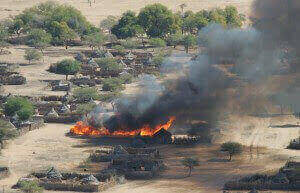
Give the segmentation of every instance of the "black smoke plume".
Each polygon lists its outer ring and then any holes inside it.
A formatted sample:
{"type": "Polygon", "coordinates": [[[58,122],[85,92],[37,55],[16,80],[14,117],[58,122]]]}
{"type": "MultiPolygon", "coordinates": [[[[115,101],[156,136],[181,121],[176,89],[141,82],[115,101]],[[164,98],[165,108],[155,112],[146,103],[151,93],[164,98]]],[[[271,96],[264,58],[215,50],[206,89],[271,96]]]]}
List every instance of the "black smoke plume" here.
{"type": "MultiPolygon", "coordinates": [[[[243,29],[228,29],[216,24],[212,24],[202,29],[199,33],[199,43],[200,47],[205,47],[199,53],[195,61],[176,62],[167,60],[161,69],[167,69],[176,77],[163,82],[159,81],[153,76],[147,75],[140,77],[139,81],[142,85],[142,91],[138,94],[134,96],[124,96],[118,99],[115,104],[115,113],[104,120],[100,123],[112,131],[123,129],[136,129],[146,124],[153,126],[159,123],[166,122],[166,119],[171,116],[176,116],[176,122],[187,122],[197,120],[204,120],[211,123],[218,118],[220,109],[224,108],[226,103],[239,96],[239,90],[244,80],[260,82],[260,84],[264,82],[266,78],[276,73],[286,64],[285,57],[290,59],[289,53],[293,52],[296,57],[298,55],[300,39],[296,37],[300,31],[300,1],[294,0],[256,0],[253,5],[253,14],[255,17],[254,27],[250,27],[243,29]],[[225,70],[218,64],[233,64],[232,69],[225,70]],[[230,89],[234,89],[236,94],[233,97],[228,94],[230,89]]],[[[172,58],[179,57],[175,53],[172,58]]]]}

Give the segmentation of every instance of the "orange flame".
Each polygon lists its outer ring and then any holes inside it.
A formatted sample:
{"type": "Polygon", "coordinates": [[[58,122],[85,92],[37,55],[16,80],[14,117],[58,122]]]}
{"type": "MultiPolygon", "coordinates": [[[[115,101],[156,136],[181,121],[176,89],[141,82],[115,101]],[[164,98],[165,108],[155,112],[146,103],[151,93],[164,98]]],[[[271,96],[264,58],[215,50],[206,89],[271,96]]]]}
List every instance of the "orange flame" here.
{"type": "Polygon", "coordinates": [[[109,130],[104,127],[100,128],[95,128],[91,126],[85,124],[81,121],[76,123],[77,124],[70,129],[70,133],[77,135],[97,136],[134,136],[139,134],[142,136],[152,136],[156,133],[162,129],[168,130],[171,126],[174,121],[175,121],[175,117],[171,117],[167,123],[158,125],[154,128],[152,128],[148,125],[144,125],[142,128],[134,130],[129,131],[123,130],[118,130],[111,133],[110,134],[109,130]]]}

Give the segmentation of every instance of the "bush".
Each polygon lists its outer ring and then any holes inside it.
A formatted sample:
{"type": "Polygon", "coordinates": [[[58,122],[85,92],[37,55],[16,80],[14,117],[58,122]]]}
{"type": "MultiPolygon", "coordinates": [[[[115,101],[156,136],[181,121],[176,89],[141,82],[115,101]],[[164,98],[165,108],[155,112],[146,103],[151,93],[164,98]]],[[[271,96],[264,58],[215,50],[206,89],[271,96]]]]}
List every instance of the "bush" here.
{"type": "Polygon", "coordinates": [[[17,132],[14,128],[9,122],[4,120],[0,120],[0,144],[4,139],[8,139],[13,138],[17,136],[17,132]]]}
{"type": "Polygon", "coordinates": [[[88,88],[79,88],[75,89],[73,94],[76,99],[81,102],[88,101],[91,99],[96,100],[97,100],[99,96],[98,93],[97,89],[90,87],[86,87],[88,88]]]}
{"type": "Polygon", "coordinates": [[[27,61],[28,59],[28,61],[30,65],[31,61],[37,61],[41,59],[42,59],[42,54],[38,51],[34,49],[29,49],[25,51],[25,53],[24,57],[27,61]]]}
{"type": "Polygon", "coordinates": [[[23,181],[21,182],[20,183],[20,188],[23,192],[30,193],[39,193],[43,192],[43,188],[39,186],[38,182],[34,181],[23,181]]]}
{"type": "Polygon", "coordinates": [[[21,115],[20,119],[23,120],[26,120],[32,116],[34,112],[34,108],[31,102],[29,102],[26,98],[18,97],[11,97],[13,98],[9,98],[4,107],[4,111],[7,116],[12,116],[17,113],[19,117],[21,115]],[[21,118],[22,116],[22,119],[21,118]]]}
{"type": "Polygon", "coordinates": [[[119,78],[108,78],[103,81],[103,85],[102,87],[103,91],[114,91],[123,90],[125,88],[123,84],[122,86],[122,80],[119,78]]]}
{"type": "Polygon", "coordinates": [[[230,157],[229,156],[229,161],[231,161],[233,155],[236,155],[242,153],[242,145],[240,143],[234,142],[225,142],[227,143],[223,143],[221,146],[221,151],[225,151],[228,152],[230,157]]]}
{"type": "Polygon", "coordinates": [[[164,47],[166,46],[166,43],[163,39],[159,38],[152,38],[149,40],[149,44],[154,47],[161,47],[159,48],[164,47]]]}

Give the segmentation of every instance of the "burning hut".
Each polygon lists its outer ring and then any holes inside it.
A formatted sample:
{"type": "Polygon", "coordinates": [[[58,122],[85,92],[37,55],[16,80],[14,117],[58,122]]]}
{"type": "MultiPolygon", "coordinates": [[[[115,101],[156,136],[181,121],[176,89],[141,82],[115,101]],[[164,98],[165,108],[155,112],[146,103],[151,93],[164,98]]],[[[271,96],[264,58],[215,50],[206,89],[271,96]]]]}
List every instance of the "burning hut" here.
{"type": "Polygon", "coordinates": [[[152,138],[155,143],[164,144],[168,144],[172,142],[172,134],[166,130],[164,129],[162,129],[160,130],[153,135],[152,138]]]}

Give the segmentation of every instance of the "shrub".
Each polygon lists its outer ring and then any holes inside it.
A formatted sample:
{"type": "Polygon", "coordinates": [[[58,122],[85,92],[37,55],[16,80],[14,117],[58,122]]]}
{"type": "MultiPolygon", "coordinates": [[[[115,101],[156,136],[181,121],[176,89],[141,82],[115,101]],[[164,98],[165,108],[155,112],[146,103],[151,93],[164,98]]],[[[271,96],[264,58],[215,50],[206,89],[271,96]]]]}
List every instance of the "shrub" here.
{"type": "Polygon", "coordinates": [[[221,151],[225,151],[229,153],[229,161],[233,160],[232,159],[232,156],[235,155],[242,153],[242,145],[240,143],[234,142],[225,142],[227,143],[223,143],[221,146],[221,151]]]}
{"type": "Polygon", "coordinates": [[[24,57],[27,61],[28,59],[28,61],[30,65],[31,61],[37,61],[41,59],[42,59],[42,54],[36,50],[34,49],[29,49],[25,51],[25,53],[24,57]]]}
{"type": "Polygon", "coordinates": [[[174,34],[173,34],[167,37],[166,40],[166,41],[169,46],[173,46],[174,48],[181,43],[183,37],[182,34],[178,33],[174,34]]]}
{"type": "Polygon", "coordinates": [[[104,80],[103,83],[102,89],[105,91],[114,91],[123,90],[125,88],[123,84],[122,86],[122,80],[119,78],[108,78],[104,80]]]}
{"type": "Polygon", "coordinates": [[[32,103],[27,100],[26,98],[18,97],[11,97],[13,98],[9,98],[4,107],[4,111],[7,116],[12,116],[16,113],[17,113],[19,117],[21,115],[23,120],[26,120],[33,115],[34,111],[34,109],[32,103]]]}
{"type": "Polygon", "coordinates": [[[8,139],[13,138],[17,136],[17,132],[14,128],[8,121],[2,120],[0,118],[0,144],[4,139],[8,139]]]}
{"type": "Polygon", "coordinates": [[[99,96],[98,97],[98,93],[97,89],[91,87],[87,87],[85,88],[79,88],[75,89],[73,94],[76,99],[81,102],[87,101],[91,99],[96,100],[97,100],[99,96]]]}
{"type": "Polygon", "coordinates": [[[163,39],[159,38],[152,38],[149,40],[149,44],[154,47],[165,47],[166,45],[166,43],[163,39]]]}
{"type": "Polygon", "coordinates": [[[68,75],[73,75],[77,73],[81,68],[80,62],[77,61],[72,59],[65,59],[63,60],[56,65],[56,71],[58,74],[62,74],[66,75],[66,80],[68,79],[68,75]]]}
{"type": "Polygon", "coordinates": [[[39,186],[38,182],[34,181],[23,181],[21,182],[20,183],[20,188],[23,192],[30,193],[39,193],[43,192],[43,188],[39,186]]]}

